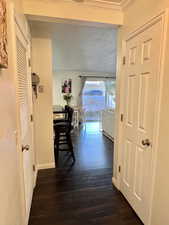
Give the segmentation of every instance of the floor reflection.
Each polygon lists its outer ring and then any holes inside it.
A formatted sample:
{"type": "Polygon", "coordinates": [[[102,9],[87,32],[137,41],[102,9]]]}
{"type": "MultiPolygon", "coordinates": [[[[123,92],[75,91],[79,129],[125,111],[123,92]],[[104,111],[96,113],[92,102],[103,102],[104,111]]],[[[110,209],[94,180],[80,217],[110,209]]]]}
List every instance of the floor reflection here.
{"type": "MultiPolygon", "coordinates": [[[[92,169],[105,168],[112,168],[113,160],[113,142],[111,141],[103,135],[100,129],[100,123],[98,122],[87,122],[86,125],[75,131],[74,132],[72,136],[74,145],[74,150],[76,157],[76,162],[73,166],[73,169],[84,170],[92,169]]],[[[68,164],[68,160],[66,160],[65,157],[61,157],[60,161],[66,161],[68,164]]],[[[60,162],[60,166],[65,166],[65,163],[60,162]]]]}

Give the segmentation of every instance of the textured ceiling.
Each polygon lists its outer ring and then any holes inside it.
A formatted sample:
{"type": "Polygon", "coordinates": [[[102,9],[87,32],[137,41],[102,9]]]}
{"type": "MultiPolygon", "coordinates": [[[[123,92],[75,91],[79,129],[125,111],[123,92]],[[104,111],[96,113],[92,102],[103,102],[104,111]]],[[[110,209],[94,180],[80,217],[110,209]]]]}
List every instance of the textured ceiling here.
{"type": "Polygon", "coordinates": [[[58,71],[74,71],[89,72],[112,73],[116,73],[116,40],[117,30],[114,28],[92,27],[68,24],[56,24],[53,34],[53,70],[58,71]]]}
{"type": "Polygon", "coordinates": [[[53,71],[73,71],[95,73],[104,73],[111,74],[115,75],[116,71],[116,64],[117,32],[117,28],[113,27],[108,27],[102,24],[102,26],[93,26],[78,24],[54,23],[33,21],[30,23],[33,36],[34,35],[39,36],[41,32],[39,31],[45,31],[45,34],[52,36],[53,62],[53,71]]]}

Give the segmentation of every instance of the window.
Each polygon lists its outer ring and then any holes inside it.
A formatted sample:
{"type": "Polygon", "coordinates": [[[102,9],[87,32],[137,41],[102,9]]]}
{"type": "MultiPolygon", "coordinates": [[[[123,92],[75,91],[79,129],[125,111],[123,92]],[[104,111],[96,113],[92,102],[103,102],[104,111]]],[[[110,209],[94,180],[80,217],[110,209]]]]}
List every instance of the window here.
{"type": "Polygon", "coordinates": [[[116,81],[108,78],[108,79],[100,81],[86,81],[85,84],[83,91],[83,108],[85,112],[86,118],[86,120],[90,121],[92,120],[96,121],[101,119],[101,112],[106,109],[115,109],[115,85],[116,81]]]}
{"type": "Polygon", "coordinates": [[[101,111],[105,109],[105,85],[104,81],[86,81],[83,92],[83,109],[85,110],[86,116],[86,120],[93,120],[95,121],[100,120],[101,111]]]}

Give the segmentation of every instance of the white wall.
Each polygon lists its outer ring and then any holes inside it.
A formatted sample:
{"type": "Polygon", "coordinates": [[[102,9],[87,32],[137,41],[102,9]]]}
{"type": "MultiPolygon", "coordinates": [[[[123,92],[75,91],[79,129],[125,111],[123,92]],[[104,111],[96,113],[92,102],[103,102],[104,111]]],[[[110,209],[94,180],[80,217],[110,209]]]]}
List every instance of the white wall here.
{"type": "Polygon", "coordinates": [[[44,85],[44,92],[38,94],[38,98],[34,102],[34,111],[35,137],[36,159],[36,163],[39,168],[50,167],[54,166],[54,161],[53,138],[53,124],[52,101],[52,84],[53,80],[52,73],[52,44],[50,36],[47,35],[41,31],[40,31],[36,30],[32,31],[32,71],[36,73],[40,76],[40,85],[44,85]]]}
{"type": "Polygon", "coordinates": [[[70,71],[64,72],[60,72],[58,71],[53,73],[53,105],[65,105],[65,101],[63,99],[63,95],[61,91],[62,80],[63,82],[66,79],[72,79],[72,93],[73,99],[72,97],[71,105],[72,105],[76,106],[78,103],[78,97],[80,90],[81,85],[79,76],[80,74],[81,73],[74,71],[76,72],[70,71]]]}
{"type": "MultiPolygon", "coordinates": [[[[169,225],[169,215],[168,211],[169,207],[169,181],[168,177],[169,165],[168,161],[169,157],[169,140],[168,136],[169,132],[169,99],[168,95],[169,85],[169,51],[169,32],[168,30],[167,40],[167,44],[165,62],[165,67],[163,85],[162,96],[160,120],[159,140],[157,164],[155,182],[155,187],[153,199],[153,203],[152,218],[151,225],[169,225]]],[[[149,19],[153,16],[160,12],[160,11],[169,7],[169,0],[163,0],[160,1],[156,0],[140,0],[138,1],[134,1],[129,7],[125,9],[124,14],[124,27],[121,27],[119,34],[119,68],[121,68],[122,51],[122,41],[128,33],[133,31],[134,29],[143,24],[149,19]]],[[[120,70],[118,76],[118,85],[122,84],[119,76],[120,70]]],[[[122,100],[122,96],[118,95],[118,99],[122,100]]],[[[119,112],[120,108],[118,106],[117,111],[119,112]]],[[[115,150],[118,151],[117,144],[115,150]]],[[[120,121],[120,118],[117,119],[120,121]]],[[[157,49],[158,52],[158,46],[157,49]]]]}

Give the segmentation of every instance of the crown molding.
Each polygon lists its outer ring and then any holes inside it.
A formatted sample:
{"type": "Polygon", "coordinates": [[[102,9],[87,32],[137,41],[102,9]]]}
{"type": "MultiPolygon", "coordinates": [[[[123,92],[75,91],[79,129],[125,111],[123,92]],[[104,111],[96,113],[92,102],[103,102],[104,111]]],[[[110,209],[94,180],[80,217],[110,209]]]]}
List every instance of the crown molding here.
{"type": "Polygon", "coordinates": [[[98,7],[103,8],[117,10],[121,10],[121,5],[119,3],[107,1],[97,0],[86,0],[84,3],[84,4],[89,5],[94,7],[98,7]]]}
{"type": "Polygon", "coordinates": [[[103,8],[117,10],[122,10],[126,7],[133,1],[135,0],[121,0],[121,2],[119,3],[111,1],[113,2],[111,2],[107,0],[108,1],[104,0],[84,0],[84,2],[76,2],[72,0],[67,0],[73,2],[76,4],[82,4],[90,6],[103,8]]]}

